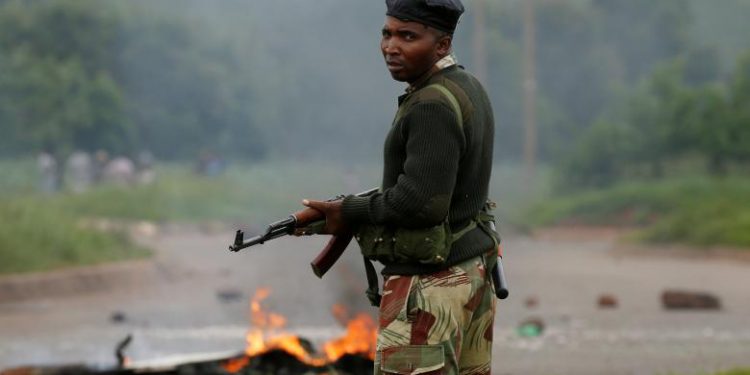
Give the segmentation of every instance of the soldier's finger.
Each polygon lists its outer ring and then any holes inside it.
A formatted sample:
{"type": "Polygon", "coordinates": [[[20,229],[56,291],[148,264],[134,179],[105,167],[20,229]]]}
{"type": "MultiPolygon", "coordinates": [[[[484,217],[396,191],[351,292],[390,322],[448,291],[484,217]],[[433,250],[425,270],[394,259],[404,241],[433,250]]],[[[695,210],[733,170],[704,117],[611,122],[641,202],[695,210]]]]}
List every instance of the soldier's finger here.
{"type": "Polygon", "coordinates": [[[324,211],[327,207],[327,203],[325,202],[304,199],[302,202],[305,206],[316,209],[320,211],[324,211]]]}

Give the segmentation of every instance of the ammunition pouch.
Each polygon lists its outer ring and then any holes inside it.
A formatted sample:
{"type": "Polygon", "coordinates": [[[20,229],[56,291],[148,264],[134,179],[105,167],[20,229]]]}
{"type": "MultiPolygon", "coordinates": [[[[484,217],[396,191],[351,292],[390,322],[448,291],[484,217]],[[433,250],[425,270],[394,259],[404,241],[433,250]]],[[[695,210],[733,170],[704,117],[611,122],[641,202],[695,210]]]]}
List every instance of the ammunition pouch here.
{"type": "Polygon", "coordinates": [[[469,231],[477,226],[476,220],[472,220],[467,226],[456,233],[452,233],[450,226],[447,220],[439,225],[431,227],[415,229],[405,228],[394,228],[382,225],[363,225],[359,227],[355,237],[365,258],[386,263],[406,263],[443,264],[448,258],[452,244],[469,231]]]}
{"type": "Polygon", "coordinates": [[[372,260],[390,263],[405,263],[442,264],[447,260],[452,244],[470,231],[478,227],[492,237],[496,249],[500,241],[500,237],[494,229],[494,217],[490,212],[494,207],[494,203],[489,200],[480,212],[462,229],[455,233],[452,233],[448,220],[437,226],[424,229],[394,229],[381,225],[361,225],[356,232],[355,237],[363,254],[368,284],[366,294],[372,305],[376,307],[380,305],[381,297],[379,291],[378,278],[372,260]]]}

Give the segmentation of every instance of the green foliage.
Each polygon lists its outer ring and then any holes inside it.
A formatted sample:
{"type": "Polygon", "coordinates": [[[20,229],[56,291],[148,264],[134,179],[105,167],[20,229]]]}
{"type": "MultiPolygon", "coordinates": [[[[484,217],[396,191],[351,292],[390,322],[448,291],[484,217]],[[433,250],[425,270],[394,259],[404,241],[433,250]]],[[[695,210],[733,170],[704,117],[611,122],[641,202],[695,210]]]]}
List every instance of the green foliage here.
{"type": "Polygon", "coordinates": [[[75,149],[90,150],[105,149],[114,154],[132,154],[141,149],[151,149],[161,158],[195,157],[201,149],[225,150],[224,155],[258,158],[264,154],[262,139],[254,126],[254,107],[247,102],[256,92],[251,81],[236,78],[248,78],[253,65],[243,65],[230,47],[193,30],[186,21],[177,17],[165,18],[151,8],[137,5],[119,6],[110,1],[55,0],[34,2],[10,1],[0,4],[0,70],[4,72],[0,79],[0,125],[5,136],[0,142],[3,155],[29,154],[44,148],[61,158],[75,149]]]}
{"type": "Polygon", "coordinates": [[[665,175],[665,170],[677,160],[698,157],[704,161],[708,172],[714,175],[726,175],[731,165],[738,165],[750,159],[750,120],[748,79],[750,68],[750,57],[742,60],[738,63],[736,72],[728,82],[705,82],[695,85],[688,83],[691,72],[685,59],[678,59],[661,67],[617,108],[584,133],[578,141],[575,149],[563,161],[559,180],[562,187],[569,188],[592,186],[608,186],[622,179],[637,177],[661,177],[665,175]]]}
{"type": "Polygon", "coordinates": [[[285,217],[294,210],[301,209],[302,198],[325,199],[334,195],[353,192],[345,189],[365,189],[378,184],[367,179],[378,176],[375,167],[364,167],[343,173],[339,167],[321,163],[280,163],[230,167],[223,176],[215,178],[198,177],[186,165],[165,165],[158,168],[158,180],[154,185],[133,187],[99,186],[83,194],[63,193],[48,195],[33,193],[34,164],[30,161],[0,161],[0,172],[4,177],[0,182],[0,259],[0,274],[44,270],[76,265],[84,265],[146,256],[148,252],[133,245],[123,233],[102,232],[88,228],[83,224],[102,218],[128,221],[135,220],[194,222],[210,220],[224,220],[240,223],[244,227],[259,228],[274,220],[285,217]]]}
{"type": "MultiPolygon", "coordinates": [[[[617,91],[630,88],[653,70],[660,62],[676,58],[692,48],[689,31],[693,19],[687,0],[647,1],[592,0],[579,1],[536,2],[536,37],[539,135],[541,157],[548,160],[564,155],[607,108],[619,99],[617,91]]],[[[489,4],[489,23],[499,35],[490,41],[490,64],[493,68],[488,86],[497,108],[499,154],[505,157],[517,157],[521,154],[522,124],[522,106],[518,99],[522,97],[521,70],[522,56],[523,2],[502,1],[489,4]]],[[[467,41],[459,41],[458,45],[471,43],[467,41]]]]}
{"type": "Polygon", "coordinates": [[[67,266],[95,264],[106,261],[121,260],[142,257],[149,253],[145,250],[134,246],[123,234],[113,233],[103,233],[90,229],[86,229],[81,226],[77,217],[52,205],[46,199],[17,199],[13,200],[0,200],[0,220],[3,224],[0,229],[0,274],[48,270],[67,266]]]}
{"type": "Polygon", "coordinates": [[[118,152],[129,146],[128,125],[122,114],[122,93],[109,72],[103,69],[114,41],[113,16],[102,11],[90,1],[42,2],[31,4],[13,1],[0,7],[0,55],[6,56],[0,60],[0,68],[4,73],[0,81],[0,118],[15,137],[5,138],[2,143],[18,149],[46,149],[56,154],[62,154],[94,143],[118,152]],[[92,33],[90,28],[94,28],[100,32],[92,33]],[[31,6],[35,11],[29,12],[31,6]]]}
{"type": "Polygon", "coordinates": [[[20,193],[29,193],[35,190],[38,177],[34,172],[37,168],[33,160],[29,159],[23,159],[21,160],[0,160],[0,177],[0,197],[6,198],[10,196],[14,196],[20,193]]]}
{"type": "Polygon", "coordinates": [[[634,130],[623,124],[616,125],[605,122],[597,122],[578,141],[576,147],[568,153],[567,158],[563,160],[561,168],[562,172],[558,174],[555,184],[565,190],[582,186],[601,187],[612,185],[618,178],[620,173],[627,161],[627,156],[631,154],[632,145],[627,140],[633,137],[629,134],[634,130]]]}
{"type": "Polygon", "coordinates": [[[578,223],[598,225],[625,225],[641,227],[638,238],[654,242],[676,242],[702,246],[721,245],[750,247],[750,203],[745,198],[750,195],[750,180],[743,178],[707,179],[702,177],[622,184],[612,188],[572,194],[551,199],[540,204],[528,211],[525,220],[533,226],[569,223],[578,223]]]}
{"type": "Polygon", "coordinates": [[[732,369],[734,370],[731,370],[720,372],[713,375],[750,375],[750,369],[732,369]]]}
{"type": "Polygon", "coordinates": [[[735,368],[737,369],[733,369],[724,371],[715,372],[710,374],[705,374],[708,375],[750,375],[750,369],[746,368],[735,368]]]}

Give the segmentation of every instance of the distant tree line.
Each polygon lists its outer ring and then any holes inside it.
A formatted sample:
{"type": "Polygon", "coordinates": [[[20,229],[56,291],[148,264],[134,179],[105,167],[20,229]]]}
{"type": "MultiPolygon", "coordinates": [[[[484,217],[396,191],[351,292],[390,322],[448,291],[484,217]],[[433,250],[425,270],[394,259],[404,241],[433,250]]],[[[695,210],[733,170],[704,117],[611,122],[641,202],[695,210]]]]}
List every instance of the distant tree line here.
{"type": "MultiPolygon", "coordinates": [[[[250,2],[70,0],[2,0],[0,12],[0,156],[29,155],[45,148],[56,154],[104,149],[113,154],[134,154],[145,148],[161,159],[195,159],[202,151],[254,160],[270,156],[377,160],[401,88],[390,81],[377,48],[385,5],[378,1],[328,1],[278,0],[271,2],[250,2]]],[[[739,48],[750,49],[750,3],[744,0],[725,0],[715,3],[702,0],[537,0],[537,69],[540,160],[562,164],[563,186],[603,186],[624,177],[660,175],[676,158],[704,160],[711,173],[722,173],[746,158],[744,107],[747,102],[747,58],[736,64],[739,48]]],[[[514,0],[486,1],[487,85],[496,113],[496,157],[500,160],[520,160],[523,135],[522,94],[522,2],[514,0]]],[[[470,71],[479,64],[472,60],[472,3],[467,0],[467,10],[454,41],[459,61],[470,71]]]]}
{"type": "MultiPolygon", "coordinates": [[[[750,33],[750,23],[739,20],[750,16],[750,3],[732,0],[708,4],[699,0],[610,0],[548,1],[540,0],[536,2],[537,72],[540,157],[556,166],[559,188],[604,186],[632,177],[661,177],[677,164],[689,164],[721,175],[747,160],[750,153],[747,90],[749,56],[738,60],[738,47],[750,52],[750,40],[741,36],[750,33]]],[[[497,108],[499,154],[503,159],[518,158],[522,144],[522,64],[520,48],[523,36],[522,2],[488,2],[490,14],[490,70],[488,86],[497,108]]]]}
{"type": "Polygon", "coordinates": [[[115,154],[132,154],[143,149],[152,150],[161,158],[193,158],[203,149],[222,150],[223,154],[257,159],[265,154],[264,143],[257,127],[252,98],[257,95],[250,79],[246,62],[241,63],[230,45],[191,28],[185,20],[152,12],[144,7],[91,0],[56,0],[52,1],[6,1],[0,4],[0,126],[3,134],[0,138],[0,153],[4,156],[35,153],[42,149],[59,156],[77,149],[92,151],[103,149],[115,154]]]}
{"type": "Polygon", "coordinates": [[[593,126],[585,131],[562,162],[561,183],[570,188],[586,186],[598,187],[610,185],[626,178],[659,178],[686,163],[688,168],[720,176],[725,175],[733,168],[741,171],[750,161],[750,52],[739,61],[733,74],[723,80],[703,80],[701,74],[697,77],[684,57],[665,63],[609,112],[596,121],[593,126]]]}

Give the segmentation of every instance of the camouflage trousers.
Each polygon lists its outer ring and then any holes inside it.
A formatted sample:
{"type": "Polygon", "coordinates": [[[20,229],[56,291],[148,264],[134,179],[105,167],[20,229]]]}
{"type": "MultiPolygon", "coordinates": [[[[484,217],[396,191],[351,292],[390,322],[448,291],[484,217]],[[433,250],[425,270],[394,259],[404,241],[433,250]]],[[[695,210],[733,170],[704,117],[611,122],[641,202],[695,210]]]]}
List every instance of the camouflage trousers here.
{"type": "Polygon", "coordinates": [[[491,373],[491,353],[494,317],[496,301],[490,271],[497,258],[494,249],[486,255],[472,258],[442,271],[430,274],[410,276],[389,276],[385,279],[383,295],[380,308],[378,340],[374,374],[462,374],[482,375],[491,373]]]}

